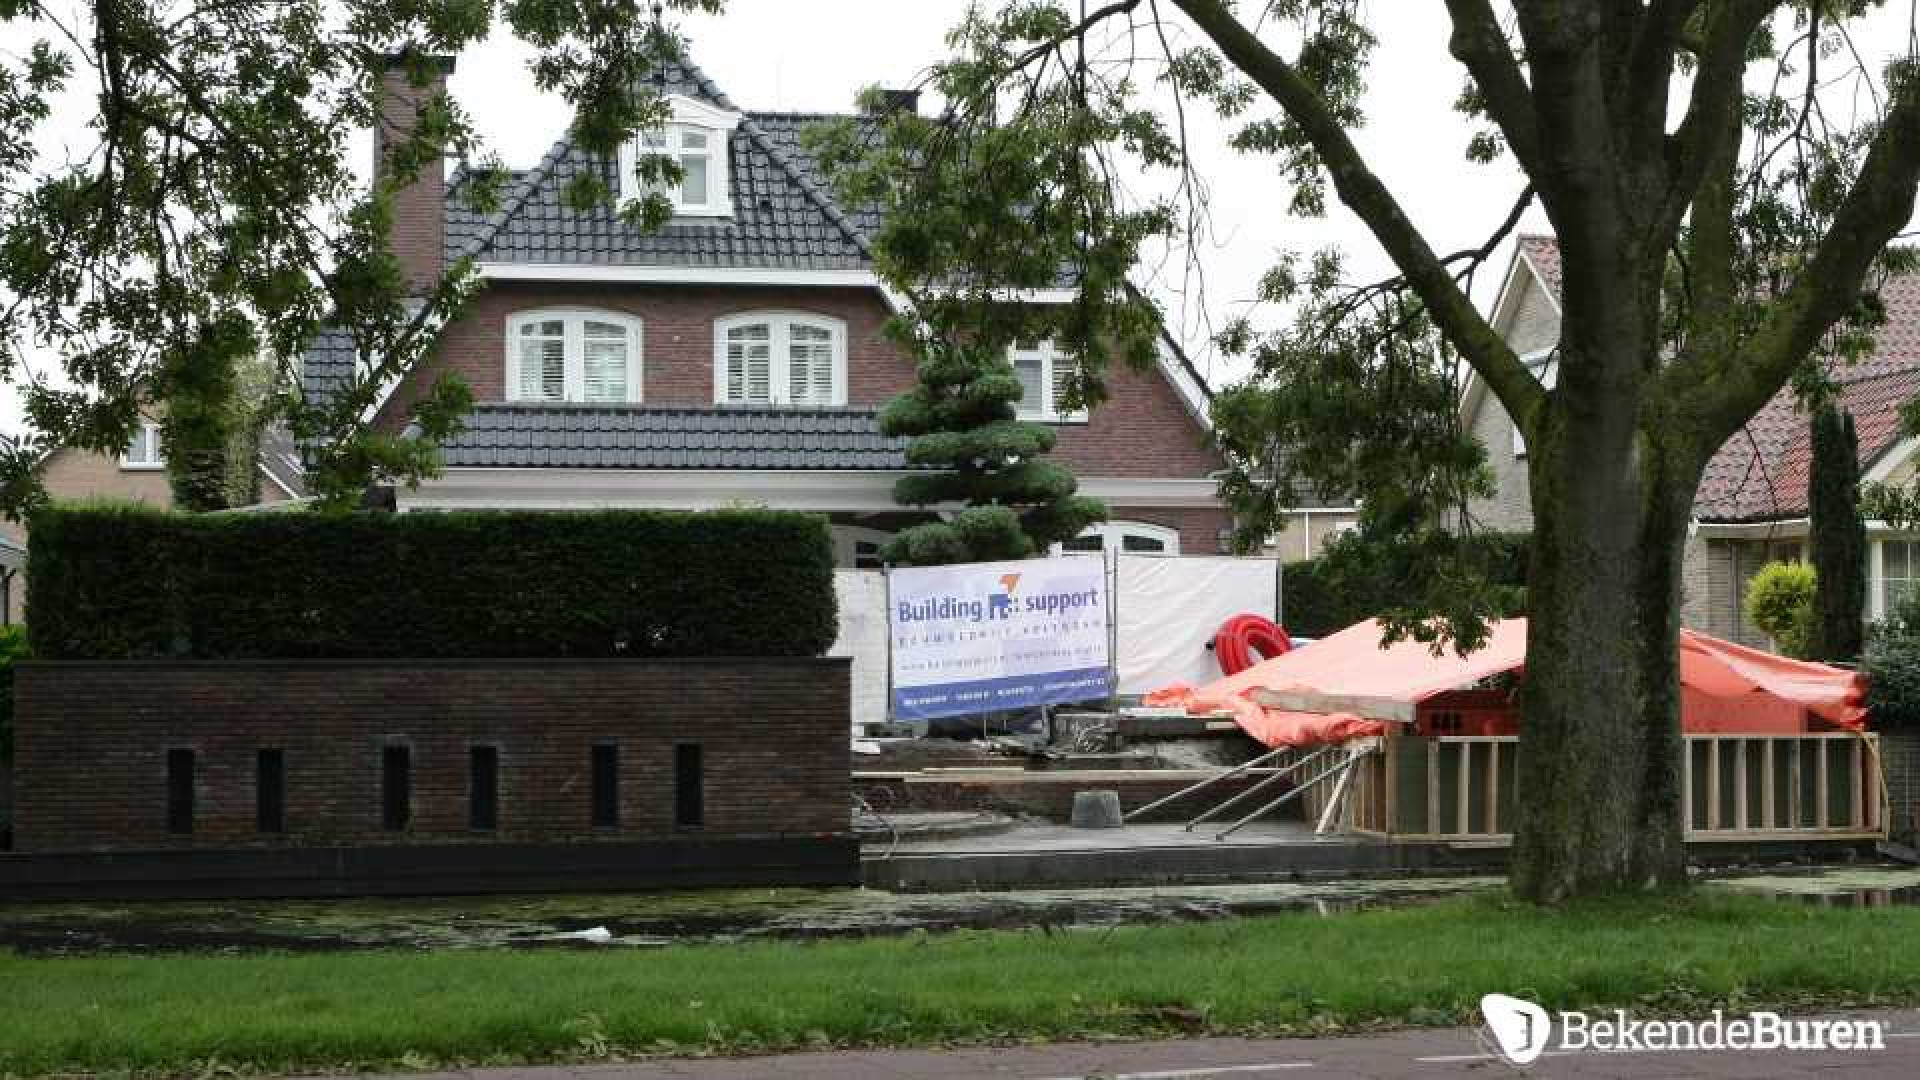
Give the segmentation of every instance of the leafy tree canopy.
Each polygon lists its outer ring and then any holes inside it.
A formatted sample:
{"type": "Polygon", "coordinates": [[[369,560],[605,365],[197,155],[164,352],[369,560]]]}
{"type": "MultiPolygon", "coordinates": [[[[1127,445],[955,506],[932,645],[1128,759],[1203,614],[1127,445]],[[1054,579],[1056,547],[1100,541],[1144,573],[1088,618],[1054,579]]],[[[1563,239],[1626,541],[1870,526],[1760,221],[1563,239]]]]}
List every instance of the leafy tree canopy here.
{"type": "MultiPolygon", "coordinates": [[[[0,510],[17,517],[41,501],[33,466],[47,444],[118,452],[132,433],[144,397],[171,403],[162,440],[169,459],[210,455],[233,435],[230,400],[248,358],[264,358],[277,373],[277,410],[295,435],[316,448],[315,479],[320,495],[347,504],[375,477],[414,480],[435,468],[433,441],[454,430],[471,397],[456,381],[443,380],[417,409],[422,440],[375,432],[365,417],[380,388],[418,363],[475,285],[470,266],[457,266],[415,298],[386,244],[395,192],[429,164],[453,155],[470,174],[462,189],[477,211],[496,206],[504,174],[482,149],[469,116],[444,95],[427,102],[411,135],[387,146],[387,169],[370,191],[351,158],[356,135],[380,123],[381,75],[396,55],[414,86],[427,86],[435,55],[455,53],[503,26],[539,50],[533,68],[539,89],[560,94],[577,110],[572,135],[589,152],[606,153],[663,112],[641,77],[681,47],[654,12],[718,11],[721,0],[574,2],[559,0],[239,0],[217,3],[103,0],[80,4],[0,0],[0,31],[13,46],[0,55],[0,376],[23,388],[26,417],[38,436],[0,457],[0,510]],[[348,330],[363,362],[329,402],[305,402],[294,393],[299,356],[326,323],[348,330]],[[90,144],[42,152],[76,109],[84,111],[90,144]],[[35,366],[37,356],[58,363],[59,375],[35,366]]],[[[634,220],[658,224],[670,211],[655,195],[622,208],[634,220]]],[[[578,205],[613,200],[605,185],[583,177],[567,194],[578,205]]],[[[671,177],[678,167],[656,155],[641,164],[650,177],[671,177]]]]}

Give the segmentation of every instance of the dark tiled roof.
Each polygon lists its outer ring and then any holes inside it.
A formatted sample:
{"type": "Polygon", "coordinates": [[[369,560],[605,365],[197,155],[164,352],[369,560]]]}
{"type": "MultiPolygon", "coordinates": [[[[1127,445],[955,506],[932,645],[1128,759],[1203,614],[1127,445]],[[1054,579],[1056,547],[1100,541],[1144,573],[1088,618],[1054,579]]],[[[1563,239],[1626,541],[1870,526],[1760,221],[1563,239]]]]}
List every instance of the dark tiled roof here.
{"type": "Polygon", "coordinates": [[[357,362],[357,352],[351,333],[343,328],[330,326],[322,329],[307,349],[301,371],[301,389],[306,400],[317,406],[324,406],[330,401],[336,388],[352,376],[357,362]]]}
{"type": "Polygon", "coordinates": [[[881,436],[875,410],[847,408],[672,407],[496,404],[479,406],[467,417],[465,431],[442,446],[444,463],[450,467],[527,467],[689,469],[904,470],[906,440],[881,436]]]}
{"type": "MultiPolygon", "coordinates": [[[[1782,388],[1747,424],[1716,452],[1704,471],[1695,500],[1695,515],[1704,521],[1739,522],[1803,517],[1808,513],[1807,486],[1811,455],[1810,425],[1791,386],[1782,388]]],[[[1877,333],[1875,352],[1859,362],[1830,369],[1840,385],[1838,404],[1854,416],[1861,466],[1867,469],[1900,440],[1899,407],[1920,395],[1920,276],[1904,276],[1889,281],[1880,288],[1888,320],[1877,333]]],[[[1558,297],[1562,286],[1560,253],[1552,237],[1522,236],[1518,242],[1522,253],[1558,297]]]]}
{"type": "MultiPolygon", "coordinates": [[[[512,174],[495,213],[483,215],[468,207],[459,179],[448,185],[445,250],[449,260],[470,255],[480,261],[604,266],[627,265],[807,270],[847,270],[871,268],[867,238],[876,223],[845,214],[833,199],[819,164],[801,149],[799,133],[807,122],[832,119],[824,114],[745,114],[729,139],[729,182],[733,214],[725,219],[679,219],[654,232],[623,221],[613,206],[580,211],[566,204],[565,192],[576,176],[592,174],[617,193],[619,188],[616,162],[587,154],[565,139],[555,145],[534,169],[512,174]]],[[[666,66],[654,76],[655,89],[664,94],[689,97],[729,111],[739,111],[697,67],[685,62],[666,66]]]]}

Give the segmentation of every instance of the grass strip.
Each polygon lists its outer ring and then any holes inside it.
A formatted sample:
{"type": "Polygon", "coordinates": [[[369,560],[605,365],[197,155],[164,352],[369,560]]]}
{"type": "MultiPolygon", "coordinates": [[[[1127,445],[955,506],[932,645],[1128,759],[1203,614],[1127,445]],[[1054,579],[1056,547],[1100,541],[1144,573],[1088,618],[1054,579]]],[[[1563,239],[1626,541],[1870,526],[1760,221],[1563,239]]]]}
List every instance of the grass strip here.
{"type": "Polygon", "coordinates": [[[255,1071],[616,1058],[655,1053],[731,1053],[808,1047],[906,1045],[1198,1032],[1297,1034],[1467,1022],[1483,992],[1518,994],[1554,1008],[1621,1006],[1671,1014],[1698,1014],[1713,1007],[1920,1003],[1920,908],[1838,909],[1774,899],[1701,893],[1586,902],[1549,912],[1486,896],[1324,917],[1304,913],[1242,920],[1059,933],[981,932],[815,943],[759,943],[577,952],[480,950],[0,957],[0,1072],[26,1076],[63,1071],[205,1072],[216,1066],[255,1071]]]}

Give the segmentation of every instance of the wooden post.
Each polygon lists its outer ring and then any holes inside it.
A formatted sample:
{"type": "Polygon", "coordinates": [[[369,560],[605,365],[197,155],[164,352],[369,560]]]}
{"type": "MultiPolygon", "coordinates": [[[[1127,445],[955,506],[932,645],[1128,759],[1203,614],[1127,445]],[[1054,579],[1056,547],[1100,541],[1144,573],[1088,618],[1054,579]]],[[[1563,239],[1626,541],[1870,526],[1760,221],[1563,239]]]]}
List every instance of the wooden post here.
{"type": "Polygon", "coordinates": [[[1780,827],[1777,817],[1775,772],[1776,766],[1775,749],[1776,739],[1769,737],[1763,743],[1762,818],[1762,828],[1775,829],[1780,827]]]}
{"type": "Polygon", "coordinates": [[[1807,814],[1807,798],[1801,776],[1807,769],[1807,740],[1798,737],[1793,743],[1793,766],[1788,771],[1788,825],[1798,829],[1801,821],[1807,814]]]}
{"type": "Polygon", "coordinates": [[[1748,799],[1749,791],[1747,768],[1748,761],[1747,748],[1749,740],[1741,737],[1735,742],[1736,752],[1735,760],[1736,772],[1734,788],[1736,802],[1735,813],[1735,828],[1744,831],[1749,825],[1748,799]]]}
{"type": "Polygon", "coordinates": [[[1855,827],[1863,827],[1867,821],[1863,807],[1863,797],[1865,793],[1862,746],[1860,738],[1855,737],[1850,740],[1850,767],[1849,772],[1854,790],[1849,801],[1850,811],[1850,819],[1849,824],[1855,827]]]}
{"type": "Polygon", "coordinates": [[[1683,735],[1683,767],[1682,771],[1683,793],[1683,836],[1691,835],[1695,831],[1693,808],[1694,739],[1683,735]]]}
{"type": "Polygon", "coordinates": [[[1429,737],[1427,741],[1427,781],[1428,803],[1427,830],[1428,835],[1439,836],[1443,831],[1440,819],[1440,805],[1438,791],[1440,771],[1439,764],[1439,751],[1440,741],[1438,737],[1429,737]]]}
{"type": "Polygon", "coordinates": [[[1707,775],[1707,831],[1717,831],[1720,827],[1720,787],[1719,764],[1720,758],[1718,737],[1710,737],[1703,740],[1709,751],[1707,775]]]}
{"type": "Polygon", "coordinates": [[[1468,835],[1470,831],[1470,769],[1471,743],[1455,743],[1459,751],[1459,758],[1456,800],[1456,806],[1458,817],[1456,832],[1461,835],[1468,835]]]}
{"type": "Polygon", "coordinates": [[[1827,746],[1828,740],[1820,736],[1817,740],[1816,809],[1816,826],[1821,829],[1829,828],[1829,805],[1830,801],[1827,746]]]}
{"type": "Polygon", "coordinates": [[[1498,820],[1498,810],[1500,743],[1496,741],[1488,742],[1487,785],[1485,803],[1485,831],[1491,835],[1499,835],[1498,820]]]}

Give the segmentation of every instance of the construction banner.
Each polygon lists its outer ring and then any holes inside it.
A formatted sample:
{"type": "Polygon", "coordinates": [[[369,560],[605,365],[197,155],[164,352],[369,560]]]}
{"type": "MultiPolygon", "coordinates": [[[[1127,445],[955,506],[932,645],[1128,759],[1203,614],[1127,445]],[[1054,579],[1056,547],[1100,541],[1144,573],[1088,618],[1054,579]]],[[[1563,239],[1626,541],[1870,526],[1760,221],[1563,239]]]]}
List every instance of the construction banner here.
{"type": "Polygon", "coordinates": [[[1105,561],[1097,557],[1073,557],[891,570],[888,579],[888,623],[891,647],[892,712],[896,719],[928,719],[1106,698],[1110,688],[1109,607],[1105,561]]]}

